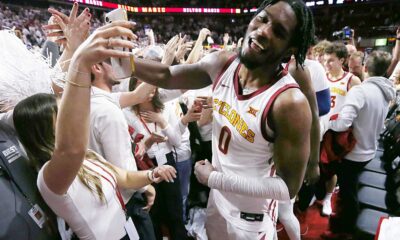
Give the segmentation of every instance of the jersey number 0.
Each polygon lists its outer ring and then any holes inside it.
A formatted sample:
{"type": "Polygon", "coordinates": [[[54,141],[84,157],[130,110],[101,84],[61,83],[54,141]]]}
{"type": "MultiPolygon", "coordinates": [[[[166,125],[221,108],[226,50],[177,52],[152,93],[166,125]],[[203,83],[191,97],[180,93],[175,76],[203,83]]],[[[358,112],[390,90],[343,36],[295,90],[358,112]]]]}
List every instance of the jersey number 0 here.
{"type": "Polygon", "coordinates": [[[227,154],[229,146],[229,143],[231,139],[231,133],[230,129],[226,126],[224,126],[221,130],[220,134],[218,147],[220,151],[224,154],[227,154]]]}

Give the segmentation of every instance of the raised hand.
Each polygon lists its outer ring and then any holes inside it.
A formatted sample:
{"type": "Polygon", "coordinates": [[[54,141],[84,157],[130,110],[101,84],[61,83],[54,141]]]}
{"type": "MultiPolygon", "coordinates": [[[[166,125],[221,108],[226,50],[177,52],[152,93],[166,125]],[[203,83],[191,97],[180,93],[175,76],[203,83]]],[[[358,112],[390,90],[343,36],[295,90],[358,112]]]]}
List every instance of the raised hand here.
{"type": "Polygon", "coordinates": [[[201,28],[198,38],[198,40],[202,42],[201,43],[205,41],[207,37],[207,36],[211,35],[211,31],[208,29],[207,28],[203,28],[202,30],[201,28]]]}
{"type": "Polygon", "coordinates": [[[48,10],[52,15],[54,24],[50,24],[43,27],[46,30],[52,31],[46,36],[51,37],[57,37],[56,42],[60,44],[64,45],[65,49],[73,51],[77,49],[82,42],[86,39],[89,34],[91,15],[88,8],[84,9],[78,17],[77,15],[79,6],[78,3],[74,3],[71,11],[69,16],[66,16],[65,14],[58,11],[56,9],[50,8],[48,10]]]}
{"type": "Polygon", "coordinates": [[[228,33],[225,33],[223,37],[224,46],[225,45],[227,45],[229,41],[230,37],[228,33]]]}
{"type": "Polygon", "coordinates": [[[175,53],[177,49],[179,42],[180,39],[178,35],[175,36],[169,40],[164,49],[165,51],[162,61],[163,64],[171,65],[172,64],[175,57],[175,53]]]}
{"type": "Polygon", "coordinates": [[[190,51],[193,46],[193,43],[191,42],[186,42],[187,37],[185,34],[183,37],[179,37],[179,39],[176,53],[175,54],[175,59],[179,62],[183,59],[186,53],[186,52],[190,51]]]}
{"type": "Polygon", "coordinates": [[[131,56],[130,52],[113,49],[119,47],[131,49],[135,47],[134,43],[128,40],[122,39],[116,37],[125,37],[128,39],[138,39],[131,30],[135,25],[135,23],[126,21],[115,21],[114,23],[108,24],[97,29],[87,40],[82,43],[76,51],[74,57],[79,59],[83,66],[88,69],[87,72],[90,72],[90,68],[95,64],[103,61],[111,57],[122,58],[130,57],[131,56]]]}

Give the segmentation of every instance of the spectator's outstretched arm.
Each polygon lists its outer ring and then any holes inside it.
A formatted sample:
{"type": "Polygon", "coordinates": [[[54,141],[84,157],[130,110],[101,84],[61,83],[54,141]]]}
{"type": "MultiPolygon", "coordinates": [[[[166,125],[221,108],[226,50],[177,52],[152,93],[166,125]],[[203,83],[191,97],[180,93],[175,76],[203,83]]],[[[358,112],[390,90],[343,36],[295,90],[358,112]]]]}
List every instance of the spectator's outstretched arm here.
{"type": "Polygon", "coordinates": [[[49,30],[55,31],[50,33],[46,36],[51,37],[57,37],[56,42],[64,46],[65,49],[58,62],[65,73],[68,69],[69,61],[72,57],[74,53],[84,40],[88,37],[89,34],[91,15],[89,12],[89,8],[84,9],[78,17],[77,15],[79,7],[77,3],[74,3],[69,16],[67,16],[53,8],[49,8],[49,12],[53,15],[55,24],[44,26],[44,29],[49,30]]]}
{"type": "Polygon", "coordinates": [[[119,99],[119,103],[121,108],[124,108],[136,105],[150,100],[153,98],[156,88],[156,87],[146,83],[141,83],[134,91],[126,92],[122,92],[120,97],[119,99]]]}
{"type": "Polygon", "coordinates": [[[207,37],[207,36],[211,34],[210,30],[203,28],[200,32],[195,44],[186,61],[187,64],[191,64],[196,63],[200,59],[203,48],[203,43],[207,37]]]}
{"type": "Polygon", "coordinates": [[[115,47],[134,48],[134,44],[126,40],[116,40],[112,38],[123,36],[132,39],[137,39],[130,29],[134,26],[131,22],[119,21],[99,28],[78,48],[72,58],[68,72],[67,79],[67,84],[63,94],[56,121],[55,140],[55,145],[53,155],[43,171],[45,181],[49,189],[57,194],[65,194],[68,189],[76,177],[85,157],[87,149],[89,137],[89,124],[91,84],[91,68],[93,65],[111,57],[118,57],[122,58],[131,57],[128,53],[110,48],[115,47]]]}
{"type": "Polygon", "coordinates": [[[163,59],[162,59],[161,63],[169,66],[172,65],[173,62],[175,58],[175,55],[179,42],[180,39],[178,35],[176,35],[168,41],[168,42],[165,46],[163,59]]]}
{"type": "Polygon", "coordinates": [[[390,78],[396,86],[400,84],[400,61],[398,61],[395,68],[390,76],[390,78]]]}
{"type": "Polygon", "coordinates": [[[399,27],[396,32],[396,41],[395,46],[392,53],[392,60],[390,65],[387,70],[387,76],[391,76],[393,73],[396,66],[400,60],[400,27],[399,27]]]}
{"type": "MultiPolygon", "coordinates": [[[[62,72],[67,72],[69,65],[71,59],[74,53],[81,43],[86,39],[89,34],[91,15],[88,8],[87,8],[77,17],[78,8],[78,4],[74,3],[69,17],[62,13],[52,8],[49,8],[49,12],[53,14],[52,16],[54,24],[50,24],[43,27],[46,30],[50,32],[47,35],[48,38],[55,39],[55,43],[63,45],[65,49],[62,54],[58,59],[57,64],[61,69],[62,72]]],[[[62,94],[63,89],[53,82],[52,87],[56,94],[62,94]]]]}

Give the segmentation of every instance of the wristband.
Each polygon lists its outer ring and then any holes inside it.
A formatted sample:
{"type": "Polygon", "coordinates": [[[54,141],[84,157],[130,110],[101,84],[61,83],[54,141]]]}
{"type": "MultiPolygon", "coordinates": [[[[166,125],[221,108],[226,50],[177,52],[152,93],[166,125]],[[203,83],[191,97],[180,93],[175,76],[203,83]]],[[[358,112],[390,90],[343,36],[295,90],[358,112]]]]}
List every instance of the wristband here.
{"type": "Polygon", "coordinates": [[[147,177],[150,182],[153,183],[154,182],[154,178],[153,174],[154,170],[149,170],[147,173],[147,177]]]}

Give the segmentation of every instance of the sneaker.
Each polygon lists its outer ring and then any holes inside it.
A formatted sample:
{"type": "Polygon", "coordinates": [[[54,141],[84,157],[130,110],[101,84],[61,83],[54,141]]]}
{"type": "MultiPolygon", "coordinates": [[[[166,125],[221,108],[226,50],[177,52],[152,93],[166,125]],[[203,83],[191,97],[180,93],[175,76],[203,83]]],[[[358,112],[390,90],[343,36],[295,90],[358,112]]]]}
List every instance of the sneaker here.
{"type": "Polygon", "coordinates": [[[315,194],[310,202],[309,207],[311,207],[315,202],[317,200],[315,194]]]}
{"type": "Polygon", "coordinates": [[[329,200],[325,200],[324,202],[323,200],[322,215],[326,216],[330,216],[332,213],[331,201],[329,200]]]}

